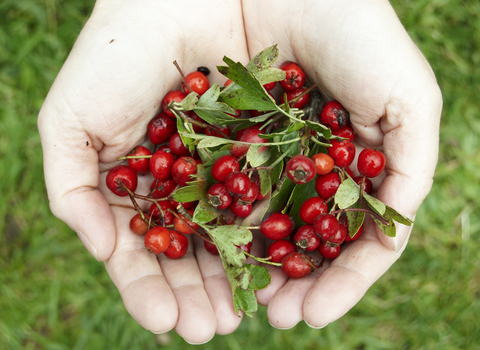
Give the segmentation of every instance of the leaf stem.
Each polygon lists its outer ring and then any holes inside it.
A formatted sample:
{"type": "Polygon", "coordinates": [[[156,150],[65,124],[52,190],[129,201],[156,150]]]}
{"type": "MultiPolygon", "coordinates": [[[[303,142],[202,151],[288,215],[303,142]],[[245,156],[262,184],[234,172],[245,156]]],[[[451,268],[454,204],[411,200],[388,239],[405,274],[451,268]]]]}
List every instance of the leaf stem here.
{"type": "Polygon", "coordinates": [[[268,260],[272,258],[270,257],[264,258],[260,258],[253,255],[244,251],[243,252],[246,256],[250,257],[255,260],[262,263],[267,264],[269,264],[275,266],[281,267],[283,265],[280,263],[275,263],[268,260]]]}

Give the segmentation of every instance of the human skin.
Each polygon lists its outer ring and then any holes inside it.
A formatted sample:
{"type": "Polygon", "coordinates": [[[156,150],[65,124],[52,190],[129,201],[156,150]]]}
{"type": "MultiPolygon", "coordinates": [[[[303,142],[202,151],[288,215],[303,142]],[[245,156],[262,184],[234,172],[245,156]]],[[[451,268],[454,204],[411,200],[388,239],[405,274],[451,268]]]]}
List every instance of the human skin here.
{"type": "MultiPolygon", "coordinates": [[[[230,288],[220,260],[206,252],[201,241],[191,238],[188,254],[179,260],[156,257],[144,248],[142,237],[129,233],[129,220],[135,213],[128,198],[120,198],[109,192],[105,185],[106,171],[119,163],[116,159],[144,141],[148,122],[158,113],[163,96],[180,85],[180,78],[172,63],[175,59],[186,73],[207,65],[212,72],[209,79],[222,85],[226,79],[213,69],[225,55],[246,64],[251,56],[277,42],[280,52],[278,63],[288,60],[296,61],[328,99],[337,99],[350,113],[351,121],[357,133],[358,147],[382,147],[387,158],[386,176],[378,188],[377,197],[398,211],[412,217],[430,190],[438,152],[438,130],[442,104],[441,94],[430,66],[404,30],[388,1],[297,1],[293,7],[290,2],[258,1],[167,1],[133,1],[99,0],[52,87],[41,110],[38,121],[44,155],[45,178],[52,212],[77,232],[88,251],[99,261],[103,261],[129,312],[143,327],[157,334],[173,329],[189,343],[205,343],[215,335],[232,333],[242,320],[233,310],[230,288]]],[[[271,268],[272,284],[256,294],[260,303],[268,306],[269,323],[278,328],[289,328],[303,320],[312,327],[319,328],[339,318],[358,302],[371,285],[399,258],[408,240],[410,228],[399,225],[396,238],[388,238],[368,221],[362,238],[350,244],[329,267],[300,280],[288,280],[278,268],[271,268]]],[[[144,176],[139,178],[138,193],[148,193],[151,178],[144,176]]],[[[251,253],[262,255],[265,247],[261,240],[255,240],[251,253]]]]}

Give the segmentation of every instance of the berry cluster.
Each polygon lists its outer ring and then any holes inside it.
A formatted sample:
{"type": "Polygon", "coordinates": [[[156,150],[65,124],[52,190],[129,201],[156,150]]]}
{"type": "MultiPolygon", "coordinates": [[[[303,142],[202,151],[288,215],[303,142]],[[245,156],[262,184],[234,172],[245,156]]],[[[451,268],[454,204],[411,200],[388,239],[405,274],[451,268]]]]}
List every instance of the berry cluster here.
{"type": "Polygon", "coordinates": [[[137,146],[126,156],[118,159],[128,161],[128,165],[120,165],[110,170],[106,178],[107,187],[118,196],[129,196],[138,213],[131,219],[130,228],[136,234],[143,235],[146,248],[154,254],[163,254],[172,259],[180,258],[187,252],[188,240],[185,235],[195,233],[203,239],[206,250],[221,257],[232,288],[235,309],[241,308],[248,315],[255,311],[254,290],[264,288],[270,281],[268,270],[260,265],[246,264],[246,258],[250,257],[262,263],[280,266],[289,277],[300,278],[320,267],[325,259],[336,259],[343,243],[356,240],[362,235],[364,217],[368,214],[387,235],[395,236],[395,221],[408,225],[411,221],[372,196],[372,178],[380,175],[385,169],[386,159],[382,151],[367,148],[360,152],[356,165],[359,175],[355,176],[350,168],[355,158],[355,132],[350,122],[348,111],[337,101],[324,101],[316,86],[309,83],[306,74],[297,63],[288,61],[275,68],[270,67],[278,56],[278,49],[274,46],[260,52],[246,67],[225,57],[227,65],[216,68],[228,78],[223,87],[210,83],[206,66],[185,76],[177,64],[183,82],[182,89],[168,92],[162,102],[162,111],[148,123],[147,132],[150,147],[137,146]],[[251,255],[252,230],[257,230],[271,242],[264,257],[251,255]],[[149,194],[136,193],[137,174],[153,177],[149,194]],[[136,201],[150,202],[148,212],[143,212],[136,201]],[[323,258],[319,263],[309,253],[317,250],[323,258]],[[247,226],[254,221],[260,226],[247,226]],[[257,208],[253,216],[251,208],[257,208]]]}

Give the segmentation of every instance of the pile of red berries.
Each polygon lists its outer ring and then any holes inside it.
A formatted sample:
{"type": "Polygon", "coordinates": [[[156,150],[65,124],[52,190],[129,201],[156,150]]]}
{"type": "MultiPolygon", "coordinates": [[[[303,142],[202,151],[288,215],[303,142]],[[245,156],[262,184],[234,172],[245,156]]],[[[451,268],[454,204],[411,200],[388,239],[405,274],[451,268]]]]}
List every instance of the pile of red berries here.
{"type": "Polygon", "coordinates": [[[148,147],[138,145],[126,156],[119,159],[128,161],[128,165],[119,165],[110,170],[106,179],[107,187],[118,196],[129,196],[138,213],[131,219],[130,228],[135,234],[144,235],[145,247],[154,254],[164,254],[170,258],[180,258],[187,252],[188,240],[185,235],[195,233],[203,238],[207,251],[221,256],[227,268],[237,269],[246,267],[244,254],[261,262],[280,266],[289,277],[299,278],[322,266],[307,254],[317,250],[325,260],[337,258],[342,243],[357,240],[363,232],[363,215],[370,214],[381,228],[393,226],[392,218],[403,223],[407,220],[390,208],[387,218],[372,197],[372,178],[380,175],[385,169],[386,159],[382,151],[366,148],[359,153],[356,166],[359,175],[355,176],[350,168],[355,158],[356,149],[353,143],[356,135],[350,123],[348,111],[337,101],[324,101],[314,85],[309,86],[305,72],[295,62],[284,62],[277,70],[263,63],[268,60],[260,54],[245,67],[226,60],[230,67],[217,67],[229,78],[221,88],[209,82],[207,68],[201,67],[185,76],[179,68],[183,80],[182,89],[168,92],[162,102],[162,110],[147,126],[148,147]],[[220,235],[226,232],[231,238],[239,228],[251,230],[258,229],[263,236],[272,241],[264,257],[255,257],[250,254],[251,239],[231,239],[238,251],[219,247],[226,242],[220,235]],[[243,228],[236,218],[248,218],[257,202],[266,203],[265,217],[259,226],[243,228]],[[137,175],[153,177],[149,194],[136,194],[137,175]],[[349,186],[359,193],[350,202],[338,194],[340,186],[349,186]],[[149,212],[142,212],[138,200],[150,202],[149,212]],[[261,81],[266,69],[270,76],[279,77],[276,81],[261,81]],[[257,98],[258,104],[251,102],[252,96],[257,98]],[[273,93],[280,96],[278,104],[273,93]]]}

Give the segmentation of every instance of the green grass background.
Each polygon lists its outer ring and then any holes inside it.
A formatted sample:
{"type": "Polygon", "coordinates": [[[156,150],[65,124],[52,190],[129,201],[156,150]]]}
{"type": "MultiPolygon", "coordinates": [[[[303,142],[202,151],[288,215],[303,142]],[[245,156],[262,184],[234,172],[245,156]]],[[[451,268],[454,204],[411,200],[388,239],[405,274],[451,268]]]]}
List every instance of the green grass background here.
{"type": "MultiPolygon", "coordinates": [[[[371,288],[363,299],[346,316],[322,330],[313,330],[302,324],[284,332],[269,327],[264,307],[251,319],[245,319],[236,332],[227,336],[218,336],[198,349],[391,349],[480,349],[480,343],[480,194],[480,88],[480,2],[476,0],[396,0],[392,3],[407,30],[431,63],[443,92],[444,104],[441,132],[440,157],[433,189],[420,210],[410,243],[399,261],[371,288]]],[[[43,176],[41,146],[36,124],[37,114],[49,88],[92,9],[93,1],[23,0],[0,0],[0,349],[152,349],[157,348],[182,349],[191,347],[173,332],[158,337],[141,328],[126,312],[118,293],[101,264],[91,257],[71,230],[49,212],[43,176]]]]}

